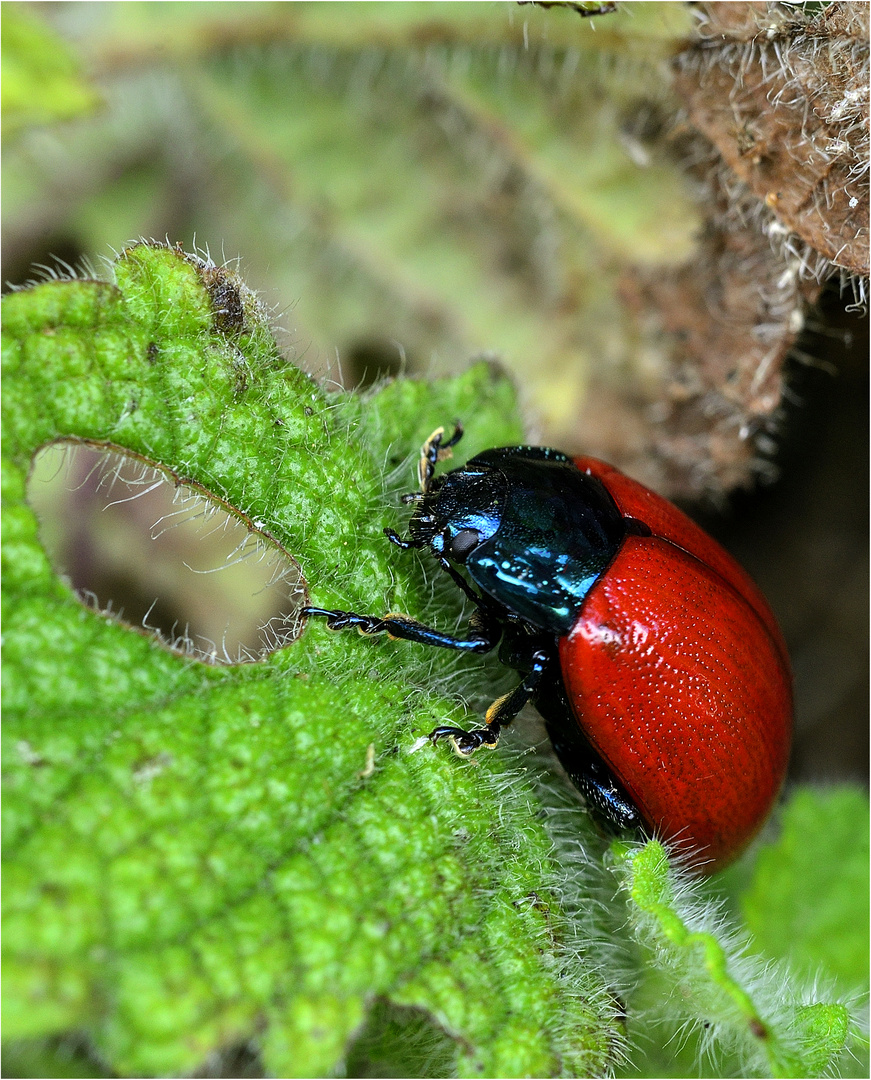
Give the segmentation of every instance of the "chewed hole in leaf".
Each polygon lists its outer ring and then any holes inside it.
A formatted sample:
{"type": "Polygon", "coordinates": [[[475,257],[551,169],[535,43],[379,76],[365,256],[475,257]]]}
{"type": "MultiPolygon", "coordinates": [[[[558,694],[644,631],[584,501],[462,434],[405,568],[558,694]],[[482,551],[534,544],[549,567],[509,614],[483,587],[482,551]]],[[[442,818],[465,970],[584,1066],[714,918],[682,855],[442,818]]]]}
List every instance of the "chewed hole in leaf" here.
{"type": "Polygon", "coordinates": [[[296,561],[244,515],[195,484],[182,482],[171,470],[111,445],[61,439],[36,453],[28,482],[28,498],[40,522],[40,538],[56,570],[66,578],[84,603],[156,638],[162,645],[210,664],[235,664],[259,660],[293,640],[299,633],[298,610],[306,603],[306,585],[296,561]]]}

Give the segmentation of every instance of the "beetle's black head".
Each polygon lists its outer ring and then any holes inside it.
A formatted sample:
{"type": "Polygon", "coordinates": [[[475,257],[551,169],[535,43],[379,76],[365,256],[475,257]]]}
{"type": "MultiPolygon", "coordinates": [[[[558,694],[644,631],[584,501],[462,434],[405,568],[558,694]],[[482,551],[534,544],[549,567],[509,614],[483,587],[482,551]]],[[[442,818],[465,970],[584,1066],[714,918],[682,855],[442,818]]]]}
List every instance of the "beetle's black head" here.
{"type": "Polygon", "coordinates": [[[466,466],[433,479],[425,493],[408,497],[416,506],[409,528],[412,547],[428,547],[438,556],[444,556],[462,565],[474,551],[496,533],[501,522],[506,498],[507,482],[504,474],[491,468],[478,469],[466,466]]]}
{"type": "Polygon", "coordinates": [[[422,493],[405,497],[415,505],[408,542],[393,534],[390,538],[401,547],[428,547],[440,559],[463,565],[475,585],[499,605],[538,628],[559,634],[566,634],[575,623],[586,595],[616,555],[628,530],[625,520],[602,482],[578,468],[565,454],[544,447],[504,447],[482,452],[463,466],[437,478],[433,474],[439,443],[430,441],[421,471],[422,493]]]}

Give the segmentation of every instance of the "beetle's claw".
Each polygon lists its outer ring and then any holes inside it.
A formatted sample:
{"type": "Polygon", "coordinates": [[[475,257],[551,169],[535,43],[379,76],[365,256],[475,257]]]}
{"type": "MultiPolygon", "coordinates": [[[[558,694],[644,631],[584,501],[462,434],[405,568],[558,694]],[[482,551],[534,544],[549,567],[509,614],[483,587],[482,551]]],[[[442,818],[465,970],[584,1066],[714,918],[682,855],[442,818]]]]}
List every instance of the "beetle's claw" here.
{"type": "Polygon", "coordinates": [[[468,731],[459,728],[442,725],[429,734],[428,739],[434,744],[443,739],[447,738],[458,757],[469,757],[478,749],[483,746],[493,750],[498,742],[498,735],[495,731],[485,728],[468,731]]]}

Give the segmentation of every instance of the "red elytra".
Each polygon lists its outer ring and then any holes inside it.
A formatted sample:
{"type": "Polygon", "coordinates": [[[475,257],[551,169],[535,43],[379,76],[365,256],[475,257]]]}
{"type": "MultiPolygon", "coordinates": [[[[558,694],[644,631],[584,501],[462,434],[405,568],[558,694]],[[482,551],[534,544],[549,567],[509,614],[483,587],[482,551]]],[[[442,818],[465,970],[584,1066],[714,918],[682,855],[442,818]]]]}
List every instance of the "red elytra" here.
{"type": "Polygon", "coordinates": [[[587,738],[623,785],[649,826],[665,840],[675,841],[710,871],[731,860],[745,847],[765,819],[782,785],[789,755],[792,711],[791,678],[787,651],[774,618],[762,594],[742,568],[719,545],[672,504],[603,462],[584,457],[575,459],[576,466],[602,480],[623,514],[647,524],[653,536],[628,536],[610,566],[586,597],[578,620],[559,644],[560,664],[571,707],[587,738]]]}

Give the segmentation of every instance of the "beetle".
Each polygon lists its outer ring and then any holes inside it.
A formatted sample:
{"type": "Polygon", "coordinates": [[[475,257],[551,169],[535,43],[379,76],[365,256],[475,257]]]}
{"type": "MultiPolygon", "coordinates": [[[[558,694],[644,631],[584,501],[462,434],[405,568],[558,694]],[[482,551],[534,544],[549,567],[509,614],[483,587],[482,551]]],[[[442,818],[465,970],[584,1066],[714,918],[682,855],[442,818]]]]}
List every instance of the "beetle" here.
{"type": "Polygon", "coordinates": [[[445,633],[398,613],[379,617],[313,607],[303,609],[304,616],[325,618],[330,630],[348,629],[477,654],[499,647],[499,659],[522,675],[519,685],[490,705],[483,725],[471,730],[439,725],[427,738],[434,743],[446,738],[461,756],[497,744],[501,730],[531,701],[542,716],[555,753],[596,818],[614,832],[653,834],[682,848],[686,861],[709,873],[735,858],[763,824],[781,788],[789,754],[793,716],[789,655],[774,616],[754,581],[720,545],[670,502],[606,463],[542,447],[514,446],[485,450],[460,467],[436,477],[436,466],[463,437],[460,425],[446,442],[441,427],[424,443],[418,468],[420,491],[402,498],[414,507],[407,539],[386,528],[387,539],[402,550],[427,548],[474,606],[466,637],[445,633]]]}

